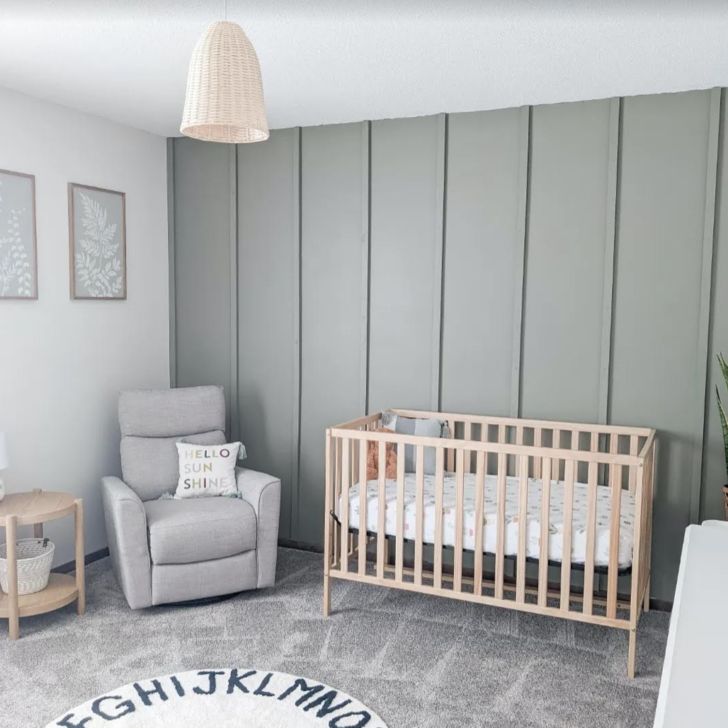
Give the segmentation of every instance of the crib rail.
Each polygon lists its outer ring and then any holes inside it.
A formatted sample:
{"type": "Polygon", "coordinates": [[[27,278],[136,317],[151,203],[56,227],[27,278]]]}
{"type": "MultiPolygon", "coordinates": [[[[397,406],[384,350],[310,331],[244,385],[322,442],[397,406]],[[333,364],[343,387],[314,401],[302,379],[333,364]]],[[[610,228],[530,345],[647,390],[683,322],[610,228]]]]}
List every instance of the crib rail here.
{"type": "Polygon", "coordinates": [[[636,628],[640,613],[649,603],[651,520],[657,443],[653,429],[398,410],[392,411],[401,416],[436,418],[447,424],[447,437],[437,438],[381,432],[382,413],[376,413],[327,430],[324,610],[330,609],[330,579],[342,579],[392,587],[629,630],[628,674],[634,675],[636,628]],[[606,568],[595,565],[598,491],[606,488],[610,502],[609,553],[606,568]],[[561,560],[554,560],[549,552],[552,481],[558,481],[564,498],[561,560]],[[633,547],[630,568],[620,568],[621,505],[625,491],[634,497],[633,547]],[[528,507],[529,481],[535,477],[542,482],[538,557],[529,556],[528,507]],[[415,506],[414,538],[405,538],[405,464],[410,447],[414,454],[415,506]],[[507,555],[506,501],[507,479],[516,478],[518,536],[515,554],[507,555]],[[434,458],[434,540],[425,542],[425,453],[434,458]],[[484,554],[485,481],[495,479],[495,548],[484,554]],[[454,543],[444,544],[444,486],[446,473],[455,474],[454,543]],[[474,544],[467,550],[464,543],[465,509],[465,475],[474,474],[474,544]],[[376,465],[377,524],[367,523],[367,464],[376,465]],[[573,524],[575,483],[586,483],[586,527],[577,532],[573,524]],[[585,563],[572,564],[571,555],[575,538],[585,538],[585,563]],[[350,491],[358,484],[358,528],[351,528],[350,491]],[[386,534],[388,509],[394,509],[395,533],[386,534]],[[388,456],[396,451],[396,473],[387,473],[388,456]],[[387,498],[387,483],[394,481],[394,497],[387,498]]]}

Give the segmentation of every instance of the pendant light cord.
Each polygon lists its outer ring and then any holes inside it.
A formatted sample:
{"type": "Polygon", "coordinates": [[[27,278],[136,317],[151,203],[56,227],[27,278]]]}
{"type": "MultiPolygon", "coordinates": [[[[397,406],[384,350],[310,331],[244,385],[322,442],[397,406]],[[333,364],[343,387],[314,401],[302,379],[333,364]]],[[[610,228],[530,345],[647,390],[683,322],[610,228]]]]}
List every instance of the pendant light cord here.
{"type": "Polygon", "coordinates": [[[228,18],[227,11],[227,0],[224,0],[224,19],[226,22],[228,18]]]}

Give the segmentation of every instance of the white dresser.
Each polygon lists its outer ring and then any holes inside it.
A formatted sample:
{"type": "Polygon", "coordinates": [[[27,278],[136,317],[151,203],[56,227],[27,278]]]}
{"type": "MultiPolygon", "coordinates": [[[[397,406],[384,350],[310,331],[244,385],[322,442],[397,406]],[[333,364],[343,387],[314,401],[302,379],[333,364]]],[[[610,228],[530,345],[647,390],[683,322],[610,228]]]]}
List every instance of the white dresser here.
{"type": "Polygon", "coordinates": [[[728,524],[719,522],[707,522],[700,526],[691,526],[686,530],[671,620],[654,726],[658,728],[725,728],[728,724],[728,524]]]}

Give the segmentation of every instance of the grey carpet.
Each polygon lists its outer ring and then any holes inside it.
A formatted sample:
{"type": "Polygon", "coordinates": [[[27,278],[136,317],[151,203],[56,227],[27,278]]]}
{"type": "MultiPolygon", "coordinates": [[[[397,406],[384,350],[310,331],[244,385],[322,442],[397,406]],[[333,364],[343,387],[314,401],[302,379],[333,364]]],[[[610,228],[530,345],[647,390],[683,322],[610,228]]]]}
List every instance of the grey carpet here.
{"type": "Polygon", "coordinates": [[[88,614],[78,619],[72,607],[47,615],[21,620],[21,640],[11,643],[0,633],[0,727],[27,728],[42,726],[66,709],[134,680],[195,668],[246,666],[300,674],[341,688],[376,710],[391,728],[578,727],[638,728],[652,725],[669,617],[654,611],[642,617],[638,640],[638,678],[626,679],[626,635],[622,632],[425,596],[334,581],[332,617],[321,618],[322,557],[306,552],[280,549],[277,588],[239,595],[226,601],[194,607],[162,607],[136,612],[129,610],[115,582],[107,558],[88,567],[88,614]]]}

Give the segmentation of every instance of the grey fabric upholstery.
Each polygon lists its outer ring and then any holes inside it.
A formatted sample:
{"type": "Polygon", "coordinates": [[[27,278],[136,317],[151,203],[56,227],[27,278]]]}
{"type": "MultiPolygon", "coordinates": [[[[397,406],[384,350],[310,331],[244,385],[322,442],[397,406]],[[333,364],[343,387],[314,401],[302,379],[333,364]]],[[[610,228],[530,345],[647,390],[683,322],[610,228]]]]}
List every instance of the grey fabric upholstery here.
{"type": "Polygon", "coordinates": [[[201,386],[185,388],[156,390],[133,390],[122,392],[119,399],[119,421],[122,436],[161,437],[178,437],[193,434],[225,429],[225,404],[223,388],[218,386],[201,386]]]}
{"type": "Polygon", "coordinates": [[[173,493],[176,488],[179,476],[179,461],[176,443],[183,439],[187,442],[203,445],[220,445],[225,443],[225,433],[219,430],[191,435],[182,438],[178,436],[167,438],[126,436],[121,439],[121,462],[124,481],[144,500],[158,499],[163,493],[173,493]]]}
{"type": "Polygon", "coordinates": [[[183,389],[123,392],[120,397],[119,412],[123,479],[108,477],[101,480],[109,549],[115,574],[131,608],[184,601],[273,585],[275,577],[280,499],[280,481],[272,476],[240,468],[236,474],[243,498],[158,499],[160,495],[174,489],[178,478],[178,458],[175,443],[180,439],[201,444],[223,444],[225,417],[224,393],[221,387],[195,387],[183,389]]]}
{"type": "Polygon", "coordinates": [[[135,609],[149,606],[152,600],[151,587],[151,565],[148,547],[146,515],[143,503],[133,490],[116,477],[103,477],[102,482],[102,497],[109,550],[116,577],[131,608],[135,609]]]}
{"type": "Polygon", "coordinates": [[[119,398],[119,423],[122,436],[121,447],[122,474],[124,481],[144,500],[156,499],[176,485],[178,474],[178,461],[175,443],[180,439],[201,444],[221,444],[225,442],[225,405],[223,388],[215,386],[161,390],[135,390],[122,392],[119,398]]]}
{"type": "Polygon", "coordinates": [[[145,506],[152,564],[186,564],[224,558],[255,549],[256,545],[256,517],[252,506],[242,499],[225,497],[210,497],[179,500],[166,499],[146,502],[145,506]]]}
{"type": "Polygon", "coordinates": [[[257,587],[260,588],[274,585],[275,581],[281,490],[281,483],[279,479],[269,475],[244,468],[236,468],[237,474],[238,489],[242,496],[253,508],[257,521],[257,587]]]}
{"type": "Polygon", "coordinates": [[[256,588],[257,578],[256,554],[253,550],[223,559],[190,564],[171,564],[155,566],[152,573],[153,604],[158,605],[212,597],[256,588]]]}

